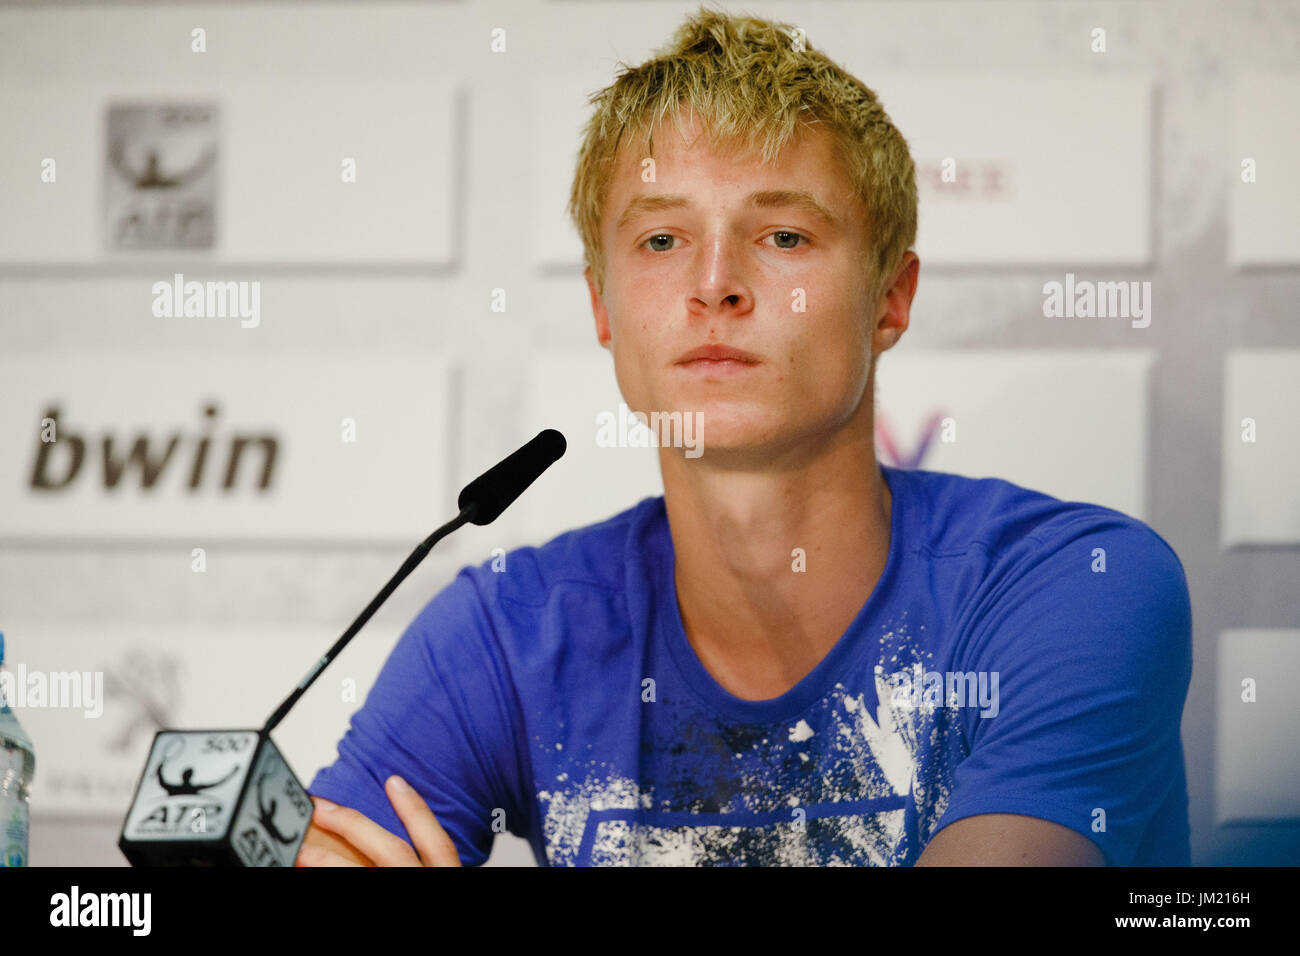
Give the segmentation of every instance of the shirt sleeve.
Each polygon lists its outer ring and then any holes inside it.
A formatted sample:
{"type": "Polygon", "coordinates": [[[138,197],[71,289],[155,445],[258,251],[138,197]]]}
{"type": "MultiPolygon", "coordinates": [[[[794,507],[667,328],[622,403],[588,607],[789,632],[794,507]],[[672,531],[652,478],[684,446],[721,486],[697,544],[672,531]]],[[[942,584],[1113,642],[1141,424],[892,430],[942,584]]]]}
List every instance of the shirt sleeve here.
{"type": "Polygon", "coordinates": [[[423,798],[454,843],[463,866],[480,866],[488,857],[496,831],[526,832],[525,809],[518,799],[520,774],[516,747],[518,708],[504,658],[472,569],[467,568],[428,603],[399,639],[338,746],[338,760],[317,772],[307,792],[355,809],[414,846],[385,793],[384,782],[392,773],[402,776],[423,798]]]}
{"type": "Polygon", "coordinates": [[[997,713],[982,718],[980,708],[966,708],[962,718],[970,753],[955,766],[949,803],[933,832],[965,817],[988,813],[1019,814],[1049,820],[1080,833],[1099,847],[1108,865],[1131,866],[1156,813],[1169,807],[1172,791],[1181,786],[1186,801],[1180,722],[1192,667],[1190,599],[1183,567],[1170,547],[1146,525],[1116,512],[1107,517],[1082,516],[1026,536],[1004,563],[974,613],[963,666],[998,674],[997,713]]]}

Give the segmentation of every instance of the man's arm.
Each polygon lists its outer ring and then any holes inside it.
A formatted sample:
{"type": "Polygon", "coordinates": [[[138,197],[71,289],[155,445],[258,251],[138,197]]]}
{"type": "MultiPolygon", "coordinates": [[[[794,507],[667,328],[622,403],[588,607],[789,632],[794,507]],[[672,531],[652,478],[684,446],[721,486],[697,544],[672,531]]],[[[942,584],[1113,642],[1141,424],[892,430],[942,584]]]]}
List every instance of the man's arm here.
{"type": "MultiPolygon", "coordinates": [[[[970,634],[956,671],[991,675],[992,707],[963,709],[960,717],[970,751],[954,767],[949,800],[917,862],[929,865],[1133,865],[1158,814],[1177,812],[1177,787],[1182,786],[1181,714],[1191,671],[1191,608],[1185,576],[1176,555],[1148,528],[1124,516],[1083,514],[1042,527],[1000,555],[989,595],[973,607],[970,634]],[[1103,551],[1109,566],[1104,571],[1096,556],[1103,551]]],[[[1169,859],[1183,856],[1163,817],[1160,843],[1147,848],[1148,857],[1169,859]]]]}
{"type": "Polygon", "coordinates": [[[1103,866],[1105,861],[1100,849],[1091,841],[1071,829],[1042,819],[1014,814],[982,814],[961,819],[945,827],[932,838],[917,861],[916,866],[1103,866]]]}
{"type": "MultiPolygon", "coordinates": [[[[380,783],[395,774],[408,781],[455,842],[459,861],[475,867],[486,861],[493,839],[493,808],[504,808],[508,819],[521,822],[525,815],[514,795],[525,790],[518,776],[521,765],[516,748],[523,745],[511,683],[503,677],[509,670],[471,569],[465,569],[427,604],[398,641],[338,747],[338,760],[318,772],[307,789],[310,796],[330,799],[349,808],[376,828],[370,835],[381,841],[383,832],[402,842],[412,838],[380,783]]],[[[316,816],[311,830],[329,830],[349,843],[354,852],[382,865],[372,846],[316,816]]]]}

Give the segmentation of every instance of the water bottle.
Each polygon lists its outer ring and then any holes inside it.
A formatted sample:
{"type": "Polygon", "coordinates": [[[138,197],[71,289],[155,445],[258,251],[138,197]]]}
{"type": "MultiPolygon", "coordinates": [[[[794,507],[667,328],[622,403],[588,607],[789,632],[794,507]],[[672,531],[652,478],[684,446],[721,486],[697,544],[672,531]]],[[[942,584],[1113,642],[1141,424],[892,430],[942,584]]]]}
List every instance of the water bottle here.
{"type": "MultiPolygon", "coordinates": [[[[0,681],[0,867],[28,866],[29,790],[35,771],[35,749],[4,696],[5,681],[0,681]]],[[[4,635],[0,631],[0,671],[4,662],[4,635]]]]}

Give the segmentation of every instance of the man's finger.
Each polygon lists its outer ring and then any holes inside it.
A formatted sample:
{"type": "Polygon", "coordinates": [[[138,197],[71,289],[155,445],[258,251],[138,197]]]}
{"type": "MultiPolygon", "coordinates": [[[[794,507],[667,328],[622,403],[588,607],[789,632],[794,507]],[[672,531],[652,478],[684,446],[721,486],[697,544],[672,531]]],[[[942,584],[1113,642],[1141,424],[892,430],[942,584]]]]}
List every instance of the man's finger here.
{"type": "Polygon", "coordinates": [[[318,800],[313,817],[313,823],[322,828],[342,837],[358,851],[379,866],[417,866],[421,864],[411,846],[401,839],[354,809],[318,800]]]}
{"type": "Polygon", "coordinates": [[[423,798],[400,777],[395,775],[386,781],[386,792],[393,806],[411,838],[426,866],[462,866],[453,841],[439,823],[423,798]]]}
{"type": "MultiPolygon", "coordinates": [[[[375,865],[373,861],[367,858],[341,836],[321,828],[313,823],[309,826],[304,843],[314,845],[342,856],[362,866],[371,867],[375,865]]],[[[313,797],[316,802],[321,798],[313,797]]]]}

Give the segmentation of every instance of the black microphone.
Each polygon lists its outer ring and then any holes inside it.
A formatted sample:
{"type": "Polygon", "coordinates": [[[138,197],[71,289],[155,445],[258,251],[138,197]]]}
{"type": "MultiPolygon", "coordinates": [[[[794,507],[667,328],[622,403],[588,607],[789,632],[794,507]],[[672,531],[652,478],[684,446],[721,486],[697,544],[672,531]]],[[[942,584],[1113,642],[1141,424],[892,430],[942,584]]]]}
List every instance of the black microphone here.
{"type": "Polygon", "coordinates": [[[567,450],[563,434],[548,428],[465,487],[458,498],[459,514],[420,543],[379,593],[258,730],[158,731],[124,823],[118,845],[132,865],[293,866],[309,825],[314,804],[269,736],[271,731],[368,620],[441,539],[466,523],[488,525],[567,450]]]}
{"type": "Polygon", "coordinates": [[[466,486],[459,495],[458,504],[462,514],[469,512],[468,522],[482,526],[491,523],[544,471],[565,453],[567,446],[564,436],[556,429],[545,429],[525,445],[466,486]]]}

